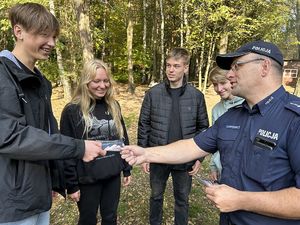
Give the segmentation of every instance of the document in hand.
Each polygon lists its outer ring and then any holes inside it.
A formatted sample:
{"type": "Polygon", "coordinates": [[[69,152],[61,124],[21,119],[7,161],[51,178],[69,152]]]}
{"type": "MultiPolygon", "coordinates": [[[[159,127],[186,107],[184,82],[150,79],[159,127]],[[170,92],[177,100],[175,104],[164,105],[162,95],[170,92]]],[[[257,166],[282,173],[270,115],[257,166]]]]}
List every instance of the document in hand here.
{"type": "Polygon", "coordinates": [[[103,140],[105,141],[100,141],[102,145],[102,149],[108,151],[116,152],[120,152],[121,148],[124,146],[124,142],[121,140],[103,140]]]}

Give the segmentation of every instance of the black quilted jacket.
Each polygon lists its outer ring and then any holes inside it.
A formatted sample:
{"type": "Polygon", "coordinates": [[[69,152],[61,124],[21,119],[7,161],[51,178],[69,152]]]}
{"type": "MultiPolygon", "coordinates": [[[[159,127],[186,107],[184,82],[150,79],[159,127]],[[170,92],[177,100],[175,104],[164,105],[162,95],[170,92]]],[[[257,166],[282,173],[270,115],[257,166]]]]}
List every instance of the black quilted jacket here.
{"type": "MultiPolygon", "coordinates": [[[[144,147],[150,147],[162,145],[167,145],[169,127],[172,120],[172,98],[169,92],[170,88],[168,82],[164,81],[150,89],[145,95],[140,114],[138,128],[138,145],[144,147]]],[[[209,124],[206,107],[204,96],[199,90],[184,82],[179,100],[180,110],[180,121],[182,130],[182,134],[184,139],[192,138],[198,133],[208,128],[209,124]]]]}

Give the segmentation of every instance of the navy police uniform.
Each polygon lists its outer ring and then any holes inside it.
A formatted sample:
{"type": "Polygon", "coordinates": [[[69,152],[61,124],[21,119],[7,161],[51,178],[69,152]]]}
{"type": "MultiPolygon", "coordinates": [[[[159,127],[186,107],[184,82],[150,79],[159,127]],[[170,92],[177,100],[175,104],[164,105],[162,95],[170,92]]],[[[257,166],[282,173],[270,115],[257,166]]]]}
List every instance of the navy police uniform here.
{"type": "MultiPolygon", "coordinates": [[[[292,187],[300,188],[300,98],[286,92],[284,88],[282,87],[250,109],[246,102],[230,110],[218,119],[214,125],[194,138],[197,145],[202,149],[208,152],[213,153],[219,149],[223,168],[221,182],[242,191],[251,191],[255,192],[266,191],[274,191],[292,187]]],[[[243,225],[300,225],[300,220],[292,220],[275,218],[245,211],[237,211],[225,214],[228,219],[228,224],[243,225]]]]}

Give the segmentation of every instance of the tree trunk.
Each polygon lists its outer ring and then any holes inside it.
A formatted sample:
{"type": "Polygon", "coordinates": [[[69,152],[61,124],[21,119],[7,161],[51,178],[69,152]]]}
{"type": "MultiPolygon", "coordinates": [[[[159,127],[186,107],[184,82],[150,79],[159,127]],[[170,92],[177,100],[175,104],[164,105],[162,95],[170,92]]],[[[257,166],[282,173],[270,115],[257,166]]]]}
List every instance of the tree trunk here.
{"type": "Polygon", "coordinates": [[[184,27],[184,8],[185,0],[181,0],[180,5],[180,19],[181,17],[180,26],[180,47],[183,47],[184,37],[184,31],[183,33],[184,27]]]}
{"type": "Polygon", "coordinates": [[[161,41],[160,39],[161,43],[161,57],[160,74],[160,81],[162,81],[164,77],[164,63],[165,59],[164,44],[164,26],[165,22],[164,19],[163,4],[163,0],[159,0],[160,7],[161,21],[161,41]]]}
{"type": "Polygon", "coordinates": [[[185,0],[184,9],[184,24],[186,32],[186,41],[184,42],[189,43],[190,35],[190,31],[188,21],[187,8],[188,4],[186,2],[185,0]]]}
{"type": "MultiPolygon", "coordinates": [[[[298,44],[300,40],[300,0],[297,0],[296,7],[296,30],[297,38],[298,44]]],[[[300,96],[300,80],[298,75],[296,86],[294,92],[295,95],[300,96]]],[[[299,43],[298,46],[298,59],[300,59],[300,45],[299,43]]]]}
{"type": "Polygon", "coordinates": [[[89,16],[88,14],[89,10],[89,6],[88,1],[84,0],[74,0],[76,8],[77,15],[77,21],[79,29],[79,33],[82,47],[83,51],[83,61],[85,62],[93,58],[94,57],[93,50],[91,34],[89,21],[89,16]]]}
{"type": "MultiPolygon", "coordinates": [[[[143,0],[143,60],[144,64],[145,64],[147,52],[147,40],[146,42],[147,36],[147,18],[146,14],[147,4],[146,0],[143,0]]],[[[140,83],[144,84],[148,83],[148,77],[146,71],[145,65],[143,65],[142,72],[142,82],[140,83]]]]}
{"type": "Polygon", "coordinates": [[[133,33],[133,25],[132,12],[131,8],[132,6],[130,0],[128,2],[128,17],[127,36],[127,47],[128,65],[128,91],[132,94],[134,94],[135,89],[133,73],[133,69],[132,54],[133,33]]]}
{"type": "MultiPolygon", "coordinates": [[[[64,98],[68,103],[71,99],[72,89],[71,87],[72,85],[70,81],[66,75],[63,64],[62,59],[62,55],[60,50],[57,45],[57,47],[54,49],[56,50],[58,69],[59,67],[59,76],[63,86],[64,92],[64,98]]],[[[50,10],[50,11],[55,17],[55,9],[54,0],[49,0],[50,10]]],[[[58,43],[58,40],[57,41],[58,43]]]]}
{"type": "Polygon", "coordinates": [[[213,36],[212,35],[210,42],[209,50],[207,58],[207,63],[205,73],[204,82],[202,90],[202,91],[205,96],[207,83],[209,71],[210,70],[211,62],[212,55],[215,49],[215,41],[213,36]]]}
{"type": "Polygon", "coordinates": [[[220,54],[225,54],[227,53],[228,41],[228,33],[225,34],[223,33],[220,40],[219,53],[220,54]]]}
{"type": "Polygon", "coordinates": [[[157,37],[158,33],[157,18],[156,13],[157,15],[157,1],[155,0],[154,12],[153,13],[155,16],[153,18],[152,38],[152,54],[153,52],[152,59],[152,80],[156,81],[155,82],[159,81],[159,77],[157,71],[157,37]]]}
{"type": "Polygon", "coordinates": [[[203,35],[203,40],[201,45],[199,57],[199,64],[198,69],[199,67],[198,77],[199,81],[198,82],[198,89],[201,90],[202,90],[202,73],[204,58],[205,42],[206,31],[206,27],[204,27],[203,33],[202,37],[203,35]]]}
{"type": "Polygon", "coordinates": [[[104,6],[103,21],[103,33],[105,34],[104,37],[103,44],[101,52],[101,59],[104,60],[105,56],[106,52],[105,54],[106,46],[106,39],[105,37],[107,33],[107,27],[106,23],[107,13],[107,4],[108,4],[107,0],[103,0],[104,6]]]}

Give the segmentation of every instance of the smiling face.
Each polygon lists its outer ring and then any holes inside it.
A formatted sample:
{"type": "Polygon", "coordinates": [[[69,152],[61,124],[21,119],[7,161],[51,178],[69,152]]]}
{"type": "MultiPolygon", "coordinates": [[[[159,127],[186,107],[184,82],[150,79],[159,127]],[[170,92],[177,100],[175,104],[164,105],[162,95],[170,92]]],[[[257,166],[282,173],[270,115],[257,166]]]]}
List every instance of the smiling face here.
{"type": "Polygon", "coordinates": [[[12,51],[15,56],[25,65],[30,69],[33,70],[35,63],[39,60],[44,60],[48,59],[52,51],[55,46],[55,38],[56,40],[55,32],[49,32],[45,31],[40,33],[35,33],[32,31],[27,31],[19,25],[15,25],[14,29],[14,33],[16,38],[16,44],[14,50],[12,51]]]}
{"type": "Polygon", "coordinates": [[[9,13],[9,17],[13,31],[14,37],[16,41],[15,46],[12,52],[22,63],[30,69],[33,70],[37,60],[41,60],[48,59],[50,54],[53,49],[55,45],[55,39],[59,34],[60,28],[58,20],[42,5],[37,3],[29,3],[17,4],[10,9],[9,13]]]}
{"type": "Polygon", "coordinates": [[[103,98],[106,94],[110,86],[110,83],[109,78],[105,69],[101,68],[99,68],[96,70],[96,74],[93,80],[88,83],[88,88],[89,92],[93,95],[94,98],[99,99],[103,98]]]}
{"type": "Polygon", "coordinates": [[[225,100],[229,100],[233,98],[231,84],[229,80],[224,80],[217,82],[213,82],[214,89],[217,94],[221,97],[221,99],[225,100]]]}
{"type": "Polygon", "coordinates": [[[23,51],[24,49],[27,54],[27,57],[31,58],[33,61],[42,60],[48,59],[51,53],[55,46],[55,41],[56,37],[54,33],[49,32],[45,32],[47,31],[41,33],[35,34],[32,32],[27,32],[25,30],[21,31],[22,34],[20,35],[22,39],[21,39],[23,47],[23,51]]]}

